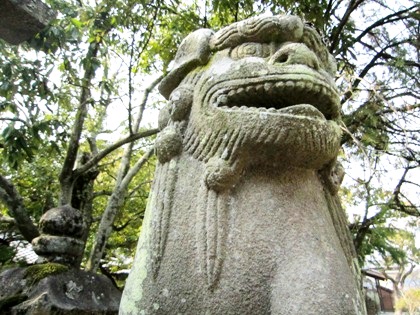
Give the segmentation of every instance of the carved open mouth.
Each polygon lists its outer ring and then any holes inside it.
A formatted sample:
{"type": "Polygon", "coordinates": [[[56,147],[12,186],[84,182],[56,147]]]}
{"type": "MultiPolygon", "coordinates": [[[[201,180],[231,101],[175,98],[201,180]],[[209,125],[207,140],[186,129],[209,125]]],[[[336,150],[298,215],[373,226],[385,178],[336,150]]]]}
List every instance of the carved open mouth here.
{"type": "Polygon", "coordinates": [[[241,80],[225,81],[215,85],[212,89],[210,100],[210,104],[221,110],[232,111],[250,111],[265,112],[268,114],[282,114],[297,115],[330,120],[335,119],[339,117],[339,97],[335,89],[325,82],[308,75],[297,75],[289,76],[283,75],[270,78],[253,78],[246,80],[241,80]]]}

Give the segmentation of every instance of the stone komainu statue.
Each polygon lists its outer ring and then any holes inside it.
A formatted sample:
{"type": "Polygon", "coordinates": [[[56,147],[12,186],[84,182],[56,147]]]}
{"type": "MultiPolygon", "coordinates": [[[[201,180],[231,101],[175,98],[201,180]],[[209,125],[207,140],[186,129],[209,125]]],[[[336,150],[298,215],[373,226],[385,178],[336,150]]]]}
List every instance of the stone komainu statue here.
{"type": "Polygon", "coordinates": [[[334,61],[315,30],[294,16],[255,17],[232,25],[215,32],[203,28],[187,36],[179,47],[173,69],[160,85],[160,91],[170,101],[160,114],[159,125],[162,130],[156,141],[156,152],[159,161],[133,268],[127,282],[120,308],[120,314],[241,314],[346,315],[365,314],[364,302],[360,294],[355,257],[345,218],[336,195],[343,173],[335,161],[340,145],[340,101],[333,79],[336,69],[334,61]]]}

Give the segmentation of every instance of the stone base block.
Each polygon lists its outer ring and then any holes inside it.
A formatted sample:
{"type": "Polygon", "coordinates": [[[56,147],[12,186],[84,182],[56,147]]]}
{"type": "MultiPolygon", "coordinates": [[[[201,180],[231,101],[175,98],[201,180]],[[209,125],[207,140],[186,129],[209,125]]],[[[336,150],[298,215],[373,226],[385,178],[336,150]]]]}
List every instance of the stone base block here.
{"type": "Polygon", "coordinates": [[[79,270],[72,269],[59,273],[47,276],[34,284],[28,275],[27,268],[15,268],[6,271],[0,274],[0,285],[1,289],[0,298],[0,314],[25,314],[29,315],[42,314],[56,315],[75,314],[79,315],[88,314],[118,314],[118,309],[121,296],[121,292],[105,276],[79,270]]]}

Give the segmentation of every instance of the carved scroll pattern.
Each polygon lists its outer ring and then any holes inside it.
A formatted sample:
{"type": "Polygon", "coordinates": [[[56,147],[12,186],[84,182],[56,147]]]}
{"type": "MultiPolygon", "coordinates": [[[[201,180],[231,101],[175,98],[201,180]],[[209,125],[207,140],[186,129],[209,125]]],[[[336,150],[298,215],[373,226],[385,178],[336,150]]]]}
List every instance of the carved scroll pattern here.
{"type": "MultiPolygon", "coordinates": [[[[161,167],[156,177],[157,178],[155,191],[160,191],[159,196],[157,196],[156,206],[154,212],[152,242],[153,250],[152,265],[153,275],[155,279],[159,272],[162,257],[164,253],[169,229],[169,225],[173,204],[173,200],[175,185],[177,178],[178,168],[170,165],[172,163],[164,163],[161,167]]],[[[177,163],[179,158],[174,158],[173,162],[177,163]]]]}
{"type": "Polygon", "coordinates": [[[222,268],[226,247],[226,243],[228,231],[228,221],[229,209],[228,196],[227,192],[219,193],[209,190],[203,183],[199,193],[200,203],[197,212],[197,231],[198,253],[198,257],[200,269],[204,276],[209,289],[212,290],[217,286],[222,268]]]}

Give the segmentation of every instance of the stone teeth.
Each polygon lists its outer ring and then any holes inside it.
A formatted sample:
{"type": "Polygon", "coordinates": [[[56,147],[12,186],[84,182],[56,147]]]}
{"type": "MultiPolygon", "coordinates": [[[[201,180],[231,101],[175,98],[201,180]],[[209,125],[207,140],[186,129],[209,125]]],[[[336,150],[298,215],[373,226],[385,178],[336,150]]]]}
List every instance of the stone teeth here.
{"type": "Polygon", "coordinates": [[[276,82],[275,84],[276,88],[283,89],[285,86],[284,82],[283,82],[279,81],[281,82],[276,82]]]}
{"type": "Polygon", "coordinates": [[[268,82],[264,84],[264,89],[266,92],[270,92],[271,91],[273,87],[273,83],[269,82],[268,82]]]}
{"type": "Polygon", "coordinates": [[[228,100],[228,97],[225,95],[221,95],[217,98],[217,102],[220,104],[227,104],[228,100]]]}
{"type": "Polygon", "coordinates": [[[294,89],[295,83],[292,81],[287,81],[285,84],[286,88],[292,89],[293,87],[294,89]]]}
{"type": "Polygon", "coordinates": [[[264,86],[262,85],[257,85],[256,88],[257,93],[264,93],[264,86]]]}
{"type": "Polygon", "coordinates": [[[229,90],[228,96],[231,97],[235,95],[236,93],[236,91],[235,90],[231,90],[230,92],[229,90]]]}
{"type": "MultiPolygon", "coordinates": [[[[220,89],[214,99],[215,106],[232,111],[237,110],[251,112],[267,112],[272,113],[277,112],[288,104],[284,98],[287,93],[291,93],[302,94],[302,103],[311,102],[312,99],[316,100],[321,108],[328,108],[333,106],[334,102],[338,97],[337,93],[328,85],[322,82],[301,81],[293,79],[267,82],[263,83],[249,83],[243,86],[238,86],[232,89],[220,89]],[[271,108],[264,108],[265,103],[269,106],[271,108]]],[[[296,95],[296,99],[299,100],[299,95],[296,95]]]]}
{"type": "Polygon", "coordinates": [[[298,82],[297,81],[295,85],[298,90],[303,90],[305,87],[305,83],[301,81],[298,82]]]}
{"type": "Polygon", "coordinates": [[[254,93],[255,91],[255,86],[249,86],[247,87],[246,88],[246,92],[249,93],[254,93]]]}
{"type": "Polygon", "coordinates": [[[329,102],[330,104],[330,100],[333,99],[333,95],[330,90],[329,91],[327,87],[323,87],[322,92],[322,96],[321,96],[324,102],[329,102]]]}

